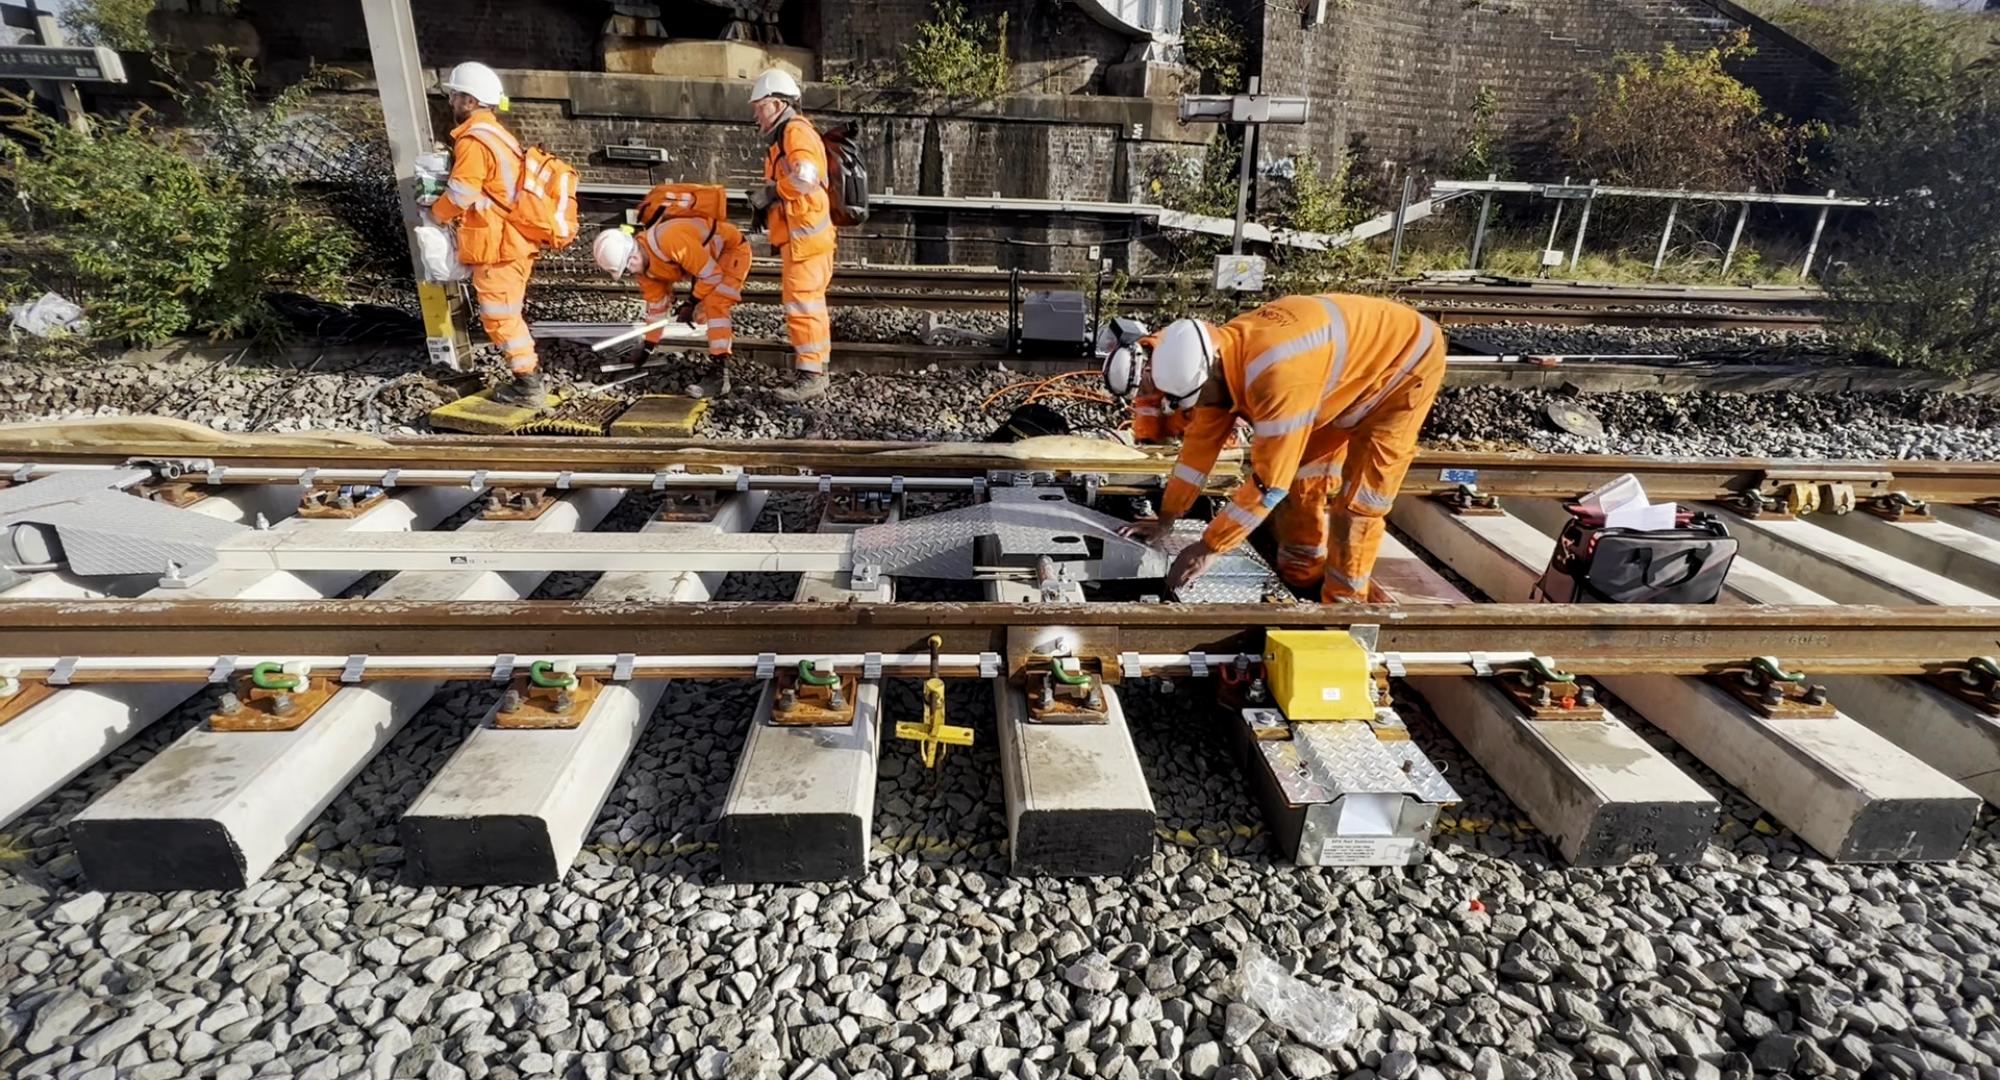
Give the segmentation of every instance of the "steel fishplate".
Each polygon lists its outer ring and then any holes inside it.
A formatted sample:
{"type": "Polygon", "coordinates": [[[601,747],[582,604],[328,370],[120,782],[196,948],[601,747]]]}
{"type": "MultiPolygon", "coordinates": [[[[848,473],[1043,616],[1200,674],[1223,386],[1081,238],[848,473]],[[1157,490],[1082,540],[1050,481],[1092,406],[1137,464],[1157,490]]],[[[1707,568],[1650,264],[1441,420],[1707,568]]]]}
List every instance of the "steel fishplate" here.
{"type": "Polygon", "coordinates": [[[778,726],[846,726],[852,724],[855,718],[858,681],[855,675],[822,670],[813,660],[802,660],[795,669],[782,669],[775,672],[771,724],[778,726]]]}
{"type": "Polygon", "coordinates": [[[217,711],[208,718],[209,729],[220,732],[285,732],[297,729],[325,705],[339,688],[333,679],[313,676],[307,670],[287,671],[274,662],[255,665],[250,673],[238,677],[232,689],[221,696],[217,711]]]}

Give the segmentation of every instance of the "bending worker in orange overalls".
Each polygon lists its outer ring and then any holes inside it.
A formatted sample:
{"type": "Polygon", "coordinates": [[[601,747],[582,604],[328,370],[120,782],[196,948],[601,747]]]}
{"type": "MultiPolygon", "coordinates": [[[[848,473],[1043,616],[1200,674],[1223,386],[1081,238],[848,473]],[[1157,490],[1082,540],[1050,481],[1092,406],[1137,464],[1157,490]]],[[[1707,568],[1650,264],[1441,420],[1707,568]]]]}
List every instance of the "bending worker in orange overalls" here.
{"type": "Polygon", "coordinates": [[[1388,512],[1414,455],[1419,432],[1444,376],[1445,339],[1435,323],[1407,306],[1371,297],[1334,295],[1284,297],[1219,326],[1181,319],[1162,330],[1149,354],[1143,346],[1117,350],[1104,363],[1107,385],[1118,396],[1159,393],[1170,411],[1191,410],[1176,466],[1166,488],[1158,521],[1132,527],[1131,536],[1156,542],[1192,507],[1239,416],[1251,424],[1250,472],[1198,541],[1180,552],[1169,572],[1167,586],[1179,590],[1270,517],[1281,576],[1296,588],[1318,586],[1324,603],[1365,603],[1388,512]]]}
{"type": "Polygon", "coordinates": [[[505,357],[513,380],[495,395],[496,400],[541,409],[547,405],[535,344],[522,314],[525,295],[538,247],[505,220],[518,192],[525,151],[517,138],[500,125],[493,111],[505,98],[499,76],[485,64],[460,63],[443,82],[454,117],[452,166],[444,196],[430,205],[439,224],[457,223],[458,256],[469,269],[483,328],[505,357]]]}
{"type": "MultiPolygon", "coordinates": [[[[679,309],[682,322],[705,324],[710,357],[719,367],[717,396],[729,393],[728,361],[733,351],[732,309],[743,299],[741,291],[751,264],[751,250],[740,230],[729,222],[689,217],[663,219],[636,234],[626,228],[606,229],[592,242],[595,263],[615,280],[625,273],[634,274],[645,304],[645,322],[661,321],[673,307],[674,286],[681,280],[692,280],[691,296],[679,309]]],[[[645,339],[649,346],[661,342],[663,328],[650,331],[645,339]]]]}
{"type": "Polygon", "coordinates": [[[794,356],[795,384],[776,393],[780,400],[795,403],[817,398],[828,390],[831,330],[827,299],[837,241],[826,184],[828,175],[825,145],[815,128],[799,111],[800,87],[788,73],[773,69],[760,75],[751,89],[752,111],[760,131],[769,138],[762,188],[751,193],[756,219],[762,222],[781,262],[781,297],[794,356]]]}

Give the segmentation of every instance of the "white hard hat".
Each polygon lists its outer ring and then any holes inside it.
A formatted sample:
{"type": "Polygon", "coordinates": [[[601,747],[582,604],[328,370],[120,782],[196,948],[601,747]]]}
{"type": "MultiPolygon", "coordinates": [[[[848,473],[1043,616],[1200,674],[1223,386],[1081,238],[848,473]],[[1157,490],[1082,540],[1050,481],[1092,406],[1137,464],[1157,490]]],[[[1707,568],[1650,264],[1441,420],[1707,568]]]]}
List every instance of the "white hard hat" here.
{"type": "Polygon", "coordinates": [[[1115,397],[1121,400],[1129,399],[1135,394],[1140,386],[1145,364],[1144,351],[1135,344],[1116,347],[1104,355],[1101,368],[1107,390],[1115,397]]]}
{"type": "Polygon", "coordinates": [[[441,84],[444,89],[463,93],[488,106],[499,106],[505,96],[501,81],[496,72],[486,65],[475,62],[459,63],[441,84]]]}
{"type": "Polygon", "coordinates": [[[1208,325],[1200,320],[1182,319],[1169,324],[1161,333],[1150,359],[1154,386],[1162,395],[1168,408],[1176,411],[1186,408],[1197,398],[1210,375],[1215,357],[1214,343],[1208,325]]]}
{"type": "Polygon", "coordinates": [[[802,93],[798,83],[789,73],[779,69],[772,69],[764,72],[755,81],[751,90],[750,101],[754,103],[765,98],[775,96],[785,97],[795,101],[801,97],[802,93]]]}
{"type": "Polygon", "coordinates": [[[594,261],[598,267],[611,275],[614,281],[633,268],[631,264],[638,251],[637,240],[633,233],[622,227],[599,232],[592,245],[594,261]]]}
{"type": "Polygon", "coordinates": [[[1127,317],[1116,317],[1100,325],[1095,343],[1095,353],[1100,357],[1106,357],[1119,346],[1132,346],[1148,332],[1143,322],[1127,317]]]}

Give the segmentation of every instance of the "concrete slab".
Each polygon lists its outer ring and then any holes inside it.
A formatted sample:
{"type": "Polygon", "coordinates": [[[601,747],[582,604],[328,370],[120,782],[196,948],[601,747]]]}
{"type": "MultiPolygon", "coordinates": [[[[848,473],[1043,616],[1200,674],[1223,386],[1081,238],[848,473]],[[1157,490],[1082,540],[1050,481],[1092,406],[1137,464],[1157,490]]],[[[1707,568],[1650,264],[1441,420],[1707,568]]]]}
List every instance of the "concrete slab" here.
{"type": "MultiPolygon", "coordinates": [[[[1045,725],[1029,722],[1025,693],[1002,680],[994,680],[995,713],[1013,872],[1057,876],[1122,876],[1139,872],[1148,864],[1154,847],[1157,815],[1117,692],[1106,686],[1106,725],[1045,725]]],[[[1039,590],[1014,581],[987,584],[987,599],[1019,603],[1036,602],[1039,590]]]]}
{"type": "MultiPolygon", "coordinates": [[[[201,687],[187,684],[103,684],[61,690],[0,727],[0,825],[6,824],[195,694],[201,687]]],[[[214,574],[191,589],[161,590],[147,594],[165,597],[307,599],[338,594],[360,576],[353,574],[299,576],[287,573],[214,574]]],[[[285,521],[279,526],[339,532],[433,527],[471,498],[469,490],[419,489],[392,498],[349,521],[285,521]]]]}
{"type": "Polygon", "coordinates": [[[1739,541],[1739,553],[1776,573],[1837,602],[1855,604],[1905,605],[1912,604],[1973,605],[2000,604],[2000,598],[1887,554],[1816,523],[1821,518],[1747,518],[1715,503],[1701,505],[1719,515],[1739,541]]]}
{"type": "MultiPolygon", "coordinates": [[[[1704,680],[1647,676],[1596,680],[1829,858],[1850,861],[1946,860],[1961,852],[1979,807],[1976,795],[1845,714],[1811,721],[1771,721],[1704,680]]],[[[1495,601],[1524,602],[1546,563],[1551,544],[1546,535],[1515,516],[1457,516],[1428,500],[1402,499],[1390,520],[1495,601]]]]}
{"type": "MultiPolygon", "coordinates": [[[[287,852],[312,821],[444,684],[435,679],[344,687],[299,728],[288,732],[250,733],[215,732],[204,726],[191,730],[72,820],[69,835],[92,887],[109,890],[229,889],[247,886],[287,852]]],[[[505,575],[474,571],[439,575],[399,574],[370,597],[405,600],[518,599],[540,582],[539,574],[505,575]]],[[[617,489],[576,491],[533,522],[473,521],[463,527],[488,536],[527,535],[593,528],[624,494],[617,489]]]]}
{"type": "MultiPolygon", "coordinates": [[[[826,881],[859,878],[865,871],[872,844],[872,822],[882,726],[879,681],[863,680],[856,689],[856,721],[844,727],[798,728],[771,725],[772,691],[767,687],[757,706],[723,809],[721,838],[723,876],[728,880],[746,882],[826,881]]],[[[795,593],[796,601],[837,603],[850,600],[885,602],[893,599],[892,582],[856,590],[846,573],[803,574],[795,593]]],[[[824,533],[853,533],[858,527],[823,520],[818,528],[824,533]]]]}
{"type": "Polygon", "coordinates": [[[1884,554],[1990,596],[2000,596],[2000,540],[1943,520],[1921,521],[1889,521],[1863,510],[1843,515],[1817,514],[1810,519],[1817,525],[1884,554]]]}
{"type": "MultiPolygon", "coordinates": [[[[475,728],[405,813],[399,824],[411,878],[418,884],[467,886],[548,883],[559,880],[572,866],[665,690],[665,679],[605,684],[578,727],[568,730],[508,730],[494,727],[492,712],[475,728]]],[[[606,574],[586,593],[587,599],[705,602],[721,584],[721,573],[606,574]]],[[[711,523],[648,522],[642,532],[743,532],[753,526],[765,498],[761,492],[730,496],[711,523]]]]}
{"type": "MultiPolygon", "coordinates": [[[[1442,724],[1574,866],[1618,865],[1642,857],[1667,864],[1698,861],[1719,820],[1721,807],[1713,796],[1636,733],[1605,711],[1595,720],[1533,720],[1523,715],[1510,696],[1487,679],[1413,676],[1405,682],[1428,702],[1442,724]]],[[[1400,603],[1466,603],[1465,595],[1392,536],[1385,539],[1374,577],[1400,603]]],[[[1414,513],[1450,513],[1434,504],[1413,509],[1414,513]]]]}
{"type": "MultiPolygon", "coordinates": [[[[2000,804],[2000,720],[1919,679],[1857,676],[1816,676],[1814,680],[1828,687],[1832,699],[1859,722],[1991,802],[2000,804]]],[[[1725,586],[1724,602],[1784,605],[1833,605],[1835,601],[1773,572],[1759,563],[1740,557],[1734,562],[1725,586]]],[[[1508,509],[1546,531],[1558,530],[1565,515],[1559,503],[1549,500],[1514,500],[1508,509]]],[[[1956,529],[1945,523],[1917,527],[1956,529]]]]}

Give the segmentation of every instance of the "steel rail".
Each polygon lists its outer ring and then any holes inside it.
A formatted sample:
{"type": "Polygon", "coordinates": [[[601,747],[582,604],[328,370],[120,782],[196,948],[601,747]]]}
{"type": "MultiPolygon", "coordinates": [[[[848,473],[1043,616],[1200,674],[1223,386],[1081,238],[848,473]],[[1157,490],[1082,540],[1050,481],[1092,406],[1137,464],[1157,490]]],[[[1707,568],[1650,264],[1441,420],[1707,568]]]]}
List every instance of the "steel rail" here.
{"type": "MultiPolygon", "coordinates": [[[[1128,458],[1102,459],[1060,455],[1004,456],[985,444],[794,440],[655,440],[542,437],[410,436],[384,439],[375,445],[348,445],[243,436],[214,444],[142,439],[110,446],[52,438],[53,425],[20,432],[0,431],[0,479],[25,480],[75,466],[119,464],[136,459],[213,462],[223,472],[193,472],[184,478],[195,483],[267,483],[320,468],[319,482],[330,482],[338,469],[369,483],[394,473],[392,485],[465,484],[476,474],[550,486],[594,486],[651,487],[658,476],[710,476],[710,487],[735,487],[735,472],[838,477],[979,477],[993,471],[1049,473],[1061,479],[1137,477],[1150,482],[1171,472],[1175,458],[1169,449],[1148,449],[1128,458]]],[[[1959,505],[2000,498],[2000,461],[1852,461],[1764,458],[1675,458],[1428,450],[1420,452],[1403,485],[1402,493],[1448,492],[1466,482],[1499,496],[1573,497],[1630,472],[1658,499],[1700,501],[1791,484],[1847,483],[1860,497],[1897,491],[1932,502],[1959,505]]],[[[1227,463],[1216,472],[1224,482],[1235,465],[1227,463]]],[[[662,486],[694,485],[695,481],[671,480],[662,486]]]]}
{"type": "Polygon", "coordinates": [[[1473,654],[1546,656],[1576,674],[1711,674],[1740,669],[1754,656],[1769,655],[1810,674],[1910,675],[1956,671],[1971,657],[2000,653],[2000,607],[1950,607],[1457,604],[1398,606],[928,603],[856,604],[787,603],[250,601],[22,601],[0,604],[0,657],[94,659],[169,657],[513,655],[518,658],[594,655],[700,656],[821,655],[830,644],[847,653],[917,654],[932,633],[952,652],[1022,656],[1028,642],[1061,637],[1073,653],[1099,661],[1124,655],[1260,652],[1263,629],[1377,626],[1377,651],[1387,654],[1459,654],[1439,669],[1407,667],[1412,674],[1468,674],[1473,654]]]}

